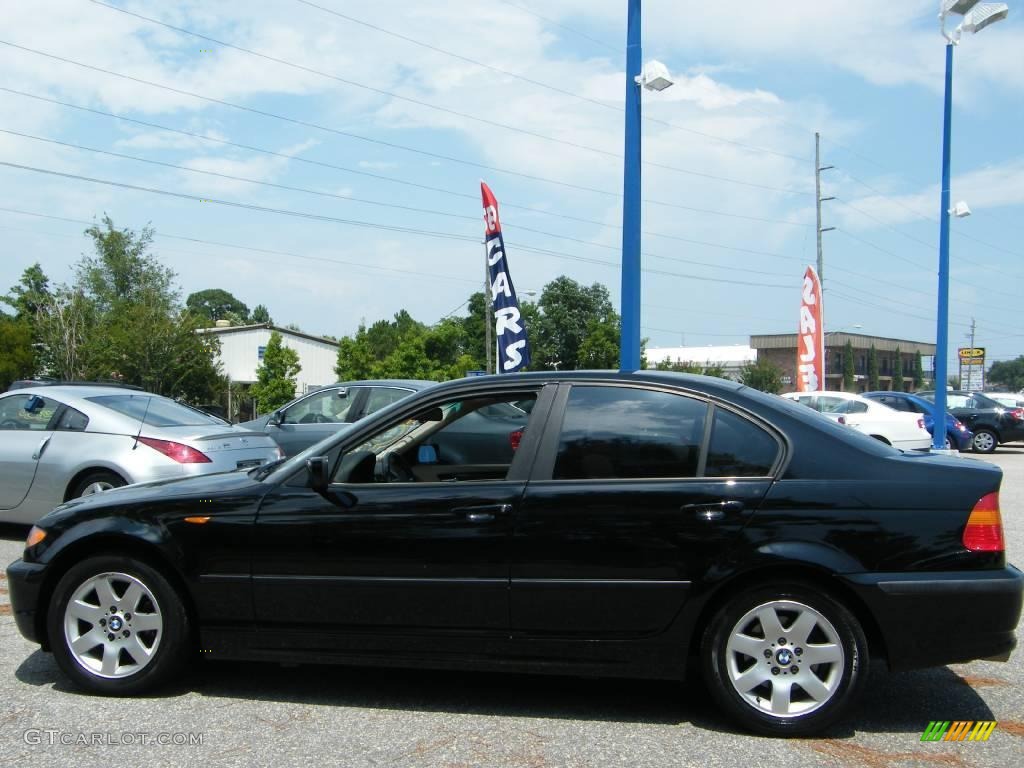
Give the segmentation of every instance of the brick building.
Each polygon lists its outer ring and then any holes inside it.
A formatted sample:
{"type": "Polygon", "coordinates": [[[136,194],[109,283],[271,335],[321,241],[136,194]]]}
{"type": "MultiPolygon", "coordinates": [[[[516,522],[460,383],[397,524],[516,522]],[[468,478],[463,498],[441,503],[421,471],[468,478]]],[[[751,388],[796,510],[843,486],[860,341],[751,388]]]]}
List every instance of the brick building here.
{"type": "MultiPolygon", "coordinates": [[[[827,332],[825,343],[826,371],[824,390],[842,390],[845,347],[848,340],[852,344],[854,359],[855,383],[852,391],[863,392],[868,390],[868,355],[873,344],[877,353],[880,389],[911,391],[913,387],[913,370],[915,353],[920,352],[923,358],[934,358],[935,344],[842,332],[827,332]],[[903,361],[903,381],[901,386],[893,381],[897,349],[903,361]]],[[[798,335],[793,334],[752,335],[749,346],[756,350],[758,360],[768,360],[783,372],[783,392],[794,391],[796,387],[796,366],[798,335]]],[[[930,378],[933,360],[923,360],[926,377],[930,378]]]]}

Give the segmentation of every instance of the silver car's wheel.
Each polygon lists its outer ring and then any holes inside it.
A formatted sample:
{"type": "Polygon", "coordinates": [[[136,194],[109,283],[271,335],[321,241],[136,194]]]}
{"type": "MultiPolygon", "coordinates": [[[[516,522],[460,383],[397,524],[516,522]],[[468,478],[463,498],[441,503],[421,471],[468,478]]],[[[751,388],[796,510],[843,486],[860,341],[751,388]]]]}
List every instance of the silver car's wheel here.
{"type": "Polygon", "coordinates": [[[837,630],[827,618],[809,606],[785,599],[760,605],[747,612],[733,626],[726,647],[726,664],[730,682],[738,695],[750,706],[777,717],[786,718],[806,715],[820,708],[834,696],[843,677],[845,655],[837,630]]]}
{"type": "Polygon", "coordinates": [[[972,441],[972,447],[976,452],[985,453],[990,453],[994,452],[998,444],[998,439],[994,433],[985,429],[976,431],[972,441]]]}
{"type": "Polygon", "coordinates": [[[81,496],[87,496],[107,490],[109,490],[115,487],[110,481],[96,481],[85,486],[82,491],[81,496]]]}
{"type": "Polygon", "coordinates": [[[139,579],[129,574],[116,572],[104,572],[88,578],[74,590],[64,610],[64,638],[73,659],[86,671],[101,678],[118,679],[137,674],[151,662],[162,639],[164,624],[159,602],[150,589],[139,579]]]}

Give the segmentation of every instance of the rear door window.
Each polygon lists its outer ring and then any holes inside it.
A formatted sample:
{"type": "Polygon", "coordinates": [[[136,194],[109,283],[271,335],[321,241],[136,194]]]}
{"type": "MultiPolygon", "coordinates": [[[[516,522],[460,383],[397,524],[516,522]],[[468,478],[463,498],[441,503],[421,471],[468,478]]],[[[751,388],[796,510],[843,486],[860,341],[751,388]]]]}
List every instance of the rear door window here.
{"type": "Polygon", "coordinates": [[[391,387],[373,387],[368,397],[363,416],[367,416],[412,394],[413,390],[403,388],[391,387]]]}
{"type": "Polygon", "coordinates": [[[705,472],[708,477],[761,477],[770,475],[781,448],[775,438],[764,429],[754,424],[747,419],[727,410],[716,408],[705,472]]]}
{"type": "Polygon", "coordinates": [[[570,391],[563,422],[553,475],[554,479],[688,478],[697,476],[708,406],[702,401],[682,395],[627,387],[595,386],[574,386],[570,391]]]}

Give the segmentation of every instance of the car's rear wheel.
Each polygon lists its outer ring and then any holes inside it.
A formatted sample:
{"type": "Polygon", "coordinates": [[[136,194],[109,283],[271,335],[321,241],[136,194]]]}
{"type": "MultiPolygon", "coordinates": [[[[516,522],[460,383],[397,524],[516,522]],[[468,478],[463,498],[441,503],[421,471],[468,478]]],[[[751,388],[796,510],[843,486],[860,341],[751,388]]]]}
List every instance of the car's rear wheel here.
{"type": "Polygon", "coordinates": [[[187,612],[180,596],[163,574],[146,563],[127,556],[102,555],[87,559],[71,568],[58,583],[51,601],[48,617],[48,634],[55,658],[64,673],[82,688],[106,695],[130,695],[156,687],[180,669],[186,658],[190,632],[187,612]]]}
{"type": "Polygon", "coordinates": [[[980,429],[976,431],[972,440],[972,448],[975,452],[984,453],[993,453],[998,445],[998,437],[993,431],[986,429],[980,429]]]}
{"type": "Polygon", "coordinates": [[[81,479],[72,490],[69,498],[77,498],[124,486],[127,484],[123,478],[112,472],[99,470],[90,473],[81,479]]]}
{"type": "Polygon", "coordinates": [[[737,594],[717,613],[704,634],[702,650],[705,678],[717,703],[746,729],[772,736],[802,736],[818,732],[840,718],[858,697],[866,679],[868,663],[867,640],[855,617],[838,601],[799,583],[785,583],[737,594]]]}

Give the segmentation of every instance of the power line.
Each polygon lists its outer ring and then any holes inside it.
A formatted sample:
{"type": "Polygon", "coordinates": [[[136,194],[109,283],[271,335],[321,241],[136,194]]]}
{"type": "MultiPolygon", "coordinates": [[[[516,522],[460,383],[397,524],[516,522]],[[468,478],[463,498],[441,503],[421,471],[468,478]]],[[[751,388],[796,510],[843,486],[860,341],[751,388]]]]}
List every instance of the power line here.
{"type": "MultiPolygon", "coordinates": [[[[231,147],[291,161],[361,176],[381,181],[470,200],[479,201],[479,196],[375,173],[232,141],[113,113],[11,88],[0,86],[0,91],[80,111],[184,136],[208,143],[231,147]]],[[[776,219],[732,212],[701,208],[663,201],[648,199],[645,203],[689,212],[768,223],[807,227],[807,223],[786,219],[776,219]]],[[[503,201],[501,207],[525,211],[530,213],[588,224],[600,227],[621,230],[621,226],[540,208],[503,201]]],[[[621,194],[595,188],[575,186],[574,188],[610,197],[621,198],[621,194]]],[[[657,232],[644,231],[647,236],[667,236],[657,232]]]]}
{"type": "MultiPolygon", "coordinates": [[[[242,105],[117,72],[17,44],[0,39],[0,44],[82,68],[219,105],[353,139],[446,161],[573,189],[594,192],[593,188],[485,164],[364,136],[339,129],[242,105]]],[[[784,194],[799,195],[811,194],[799,191],[728,178],[655,163],[647,163],[653,167],[663,168],[685,174],[784,194]]],[[[600,194],[615,195],[601,190],[600,194]]]]}
{"type": "MultiPolygon", "coordinates": [[[[196,195],[102,179],[2,161],[2,166],[59,177],[193,201],[225,206],[234,208],[341,224],[350,226],[467,242],[479,243],[479,238],[451,233],[363,221],[270,207],[213,198],[206,198],[196,195]]],[[[748,286],[771,289],[791,290],[791,286],[702,276],[650,268],[645,268],[643,272],[699,281],[748,286]]],[[[620,264],[537,247],[526,244],[516,244],[516,249],[618,269],[620,264]]]]}
{"type": "Polygon", "coordinates": [[[536,12],[523,5],[506,0],[497,0],[501,3],[520,10],[544,21],[548,24],[565,30],[591,42],[614,53],[619,54],[623,54],[623,49],[600,40],[536,12]]]}
{"type": "MultiPolygon", "coordinates": [[[[300,3],[353,23],[423,48],[530,84],[534,86],[546,89],[561,95],[621,113],[625,111],[623,107],[586,96],[523,75],[422,41],[306,0],[295,0],[300,3]]],[[[659,124],[709,140],[727,144],[753,152],[773,155],[802,162],[806,159],[772,149],[757,146],[707,133],[659,119],[643,115],[642,120],[659,124]]],[[[98,4],[106,5],[99,0],[89,0],[98,4]]]]}

